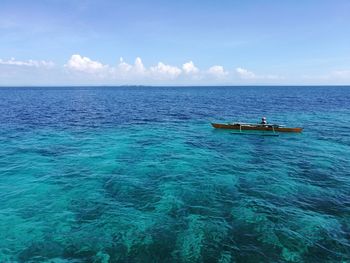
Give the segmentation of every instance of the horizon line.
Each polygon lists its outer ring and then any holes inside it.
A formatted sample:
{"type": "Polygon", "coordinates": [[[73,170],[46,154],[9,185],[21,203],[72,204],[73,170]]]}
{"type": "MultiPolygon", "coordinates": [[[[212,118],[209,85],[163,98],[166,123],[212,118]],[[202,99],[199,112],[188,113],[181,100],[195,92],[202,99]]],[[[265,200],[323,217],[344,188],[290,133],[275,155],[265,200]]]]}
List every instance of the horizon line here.
{"type": "Polygon", "coordinates": [[[182,88],[191,87],[350,87],[350,84],[269,84],[248,84],[236,85],[238,84],[230,85],[146,85],[142,84],[138,85],[128,85],[130,84],[118,85],[76,85],[71,85],[0,85],[0,88],[64,88],[73,87],[77,88],[82,87],[104,87],[109,88],[128,87],[132,88],[133,87],[174,87],[174,88],[179,87],[184,87],[182,88]]]}

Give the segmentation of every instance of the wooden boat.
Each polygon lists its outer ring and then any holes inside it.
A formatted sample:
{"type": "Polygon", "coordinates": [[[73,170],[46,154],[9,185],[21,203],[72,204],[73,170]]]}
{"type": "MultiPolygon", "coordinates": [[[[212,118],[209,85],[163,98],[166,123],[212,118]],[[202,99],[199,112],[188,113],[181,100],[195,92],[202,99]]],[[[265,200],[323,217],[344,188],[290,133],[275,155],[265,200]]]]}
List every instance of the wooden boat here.
{"type": "Polygon", "coordinates": [[[270,124],[261,124],[241,123],[231,123],[223,124],[215,123],[211,123],[211,124],[214,128],[221,129],[230,129],[242,131],[245,130],[269,131],[274,132],[294,132],[298,133],[302,132],[303,128],[298,127],[294,128],[289,128],[282,125],[270,124]]]}

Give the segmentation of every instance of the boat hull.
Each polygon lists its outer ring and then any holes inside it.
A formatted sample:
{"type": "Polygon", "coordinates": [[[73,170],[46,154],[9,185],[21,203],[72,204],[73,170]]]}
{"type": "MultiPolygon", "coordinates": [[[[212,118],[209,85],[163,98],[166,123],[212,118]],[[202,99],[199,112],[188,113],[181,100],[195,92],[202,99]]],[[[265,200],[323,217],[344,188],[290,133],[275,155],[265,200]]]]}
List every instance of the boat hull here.
{"type": "Polygon", "coordinates": [[[265,131],[288,132],[293,132],[297,133],[302,132],[303,128],[296,127],[296,128],[279,127],[265,126],[260,126],[234,124],[224,124],[212,123],[212,126],[215,128],[220,129],[224,129],[243,130],[252,130],[265,131]]]}

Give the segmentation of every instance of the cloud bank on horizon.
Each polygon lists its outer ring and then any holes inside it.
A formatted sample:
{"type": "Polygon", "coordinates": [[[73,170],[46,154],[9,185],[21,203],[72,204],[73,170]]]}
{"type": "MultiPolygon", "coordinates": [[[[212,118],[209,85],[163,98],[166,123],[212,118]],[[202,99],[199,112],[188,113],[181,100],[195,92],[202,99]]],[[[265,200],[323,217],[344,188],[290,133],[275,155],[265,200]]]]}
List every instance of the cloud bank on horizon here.
{"type": "Polygon", "coordinates": [[[155,0],[144,1],[108,0],[62,0],[58,1],[48,0],[27,1],[23,0],[1,0],[0,5],[0,86],[16,85],[216,85],[273,84],[277,85],[300,84],[350,84],[350,19],[350,1],[311,0],[304,2],[297,2],[293,0],[279,1],[269,0],[263,1],[235,1],[225,0],[218,2],[207,0],[182,0],[166,2],[155,0]]]}
{"type": "MultiPolygon", "coordinates": [[[[19,78],[35,77],[42,75],[50,76],[28,84],[41,85],[67,85],[71,84],[76,85],[154,85],[162,84],[167,85],[217,85],[272,84],[282,84],[286,77],[272,74],[257,74],[252,71],[241,67],[237,67],[229,70],[220,65],[214,65],[206,69],[199,69],[192,60],[184,63],[180,66],[171,65],[160,62],[147,68],[140,57],[137,56],[133,64],[126,63],[122,57],[116,65],[109,65],[79,54],[73,54],[64,65],[58,65],[51,61],[47,60],[33,60],[31,59],[22,61],[11,58],[7,60],[0,59],[0,79],[6,75],[14,80],[19,80],[18,82],[8,79],[9,83],[0,83],[7,85],[26,85],[19,78]],[[61,80],[56,80],[57,76],[61,80]]],[[[335,70],[326,74],[319,76],[301,76],[300,78],[305,82],[309,84],[317,84],[328,83],[332,81],[336,83],[348,83],[350,80],[350,70],[335,70]]]]}
{"type": "MultiPolygon", "coordinates": [[[[32,74],[57,74],[65,80],[71,81],[75,84],[115,84],[113,83],[122,84],[138,85],[143,83],[150,84],[189,84],[196,84],[200,85],[220,83],[227,84],[243,81],[247,83],[258,81],[273,81],[282,79],[283,77],[275,75],[258,75],[246,69],[240,67],[230,70],[226,70],[222,65],[213,65],[206,69],[200,69],[191,61],[186,62],[179,66],[171,65],[160,62],[147,68],[140,57],[136,57],[135,61],[131,64],[127,62],[121,57],[116,65],[109,65],[79,54],[73,54],[64,65],[58,65],[51,61],[29,59],[25,61],[21,61],[14,58],[8,60],[0,59],[0,68],[5,67],[17,70],[20,68],[25,69],[32,74]]],[[[20,74],[24,73],[19,70],[20,74]]]]}
{"type": "MultiPolygon", "coordinates": [[[[144,81],[151,80],[155,81],[174,80],[180,78],[196,80],[229,80],[236,78],[248,80],[259,79],[274,79],[268,76],[257,76],[253,73],[245,69],[237,68],[231,72],[225,70],[223,66],[217,65],[212,66],[206,70],[201,70],[197,67],[192,60],[185,63],[180,67],[159,62],[155,65],[148,67],[150,68],[145,67],[141,58],[138,56],[133,64],[126,63],[123,58],[120,58],[119,64],[115,66],[111,66],[78,54],[73,54],[64,66],[71,73],[79,73],[106,80],[125,80],[129,81],[138,80],[144,81]]],[[[274,77],[278,80],[278,75],[274,77]]]]}

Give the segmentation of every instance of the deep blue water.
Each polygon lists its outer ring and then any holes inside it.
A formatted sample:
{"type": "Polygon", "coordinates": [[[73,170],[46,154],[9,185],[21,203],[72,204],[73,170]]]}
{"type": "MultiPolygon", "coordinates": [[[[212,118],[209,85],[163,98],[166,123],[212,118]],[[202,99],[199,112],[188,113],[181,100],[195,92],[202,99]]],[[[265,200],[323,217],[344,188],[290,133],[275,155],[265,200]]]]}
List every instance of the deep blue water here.
{"type": "Polygon", "coordinates": [[[0,88],[0,262],[280,262],[350,262],[350,87],[85,87],[43,88],[0,88]],[[228,131],[214,130],[209,123],[213,121],[234,121],[255,122],[265,115],[270,122],[305,127],[302,134],[281,134],[277,137],[254,135],[236,135],[228,131]]]}

